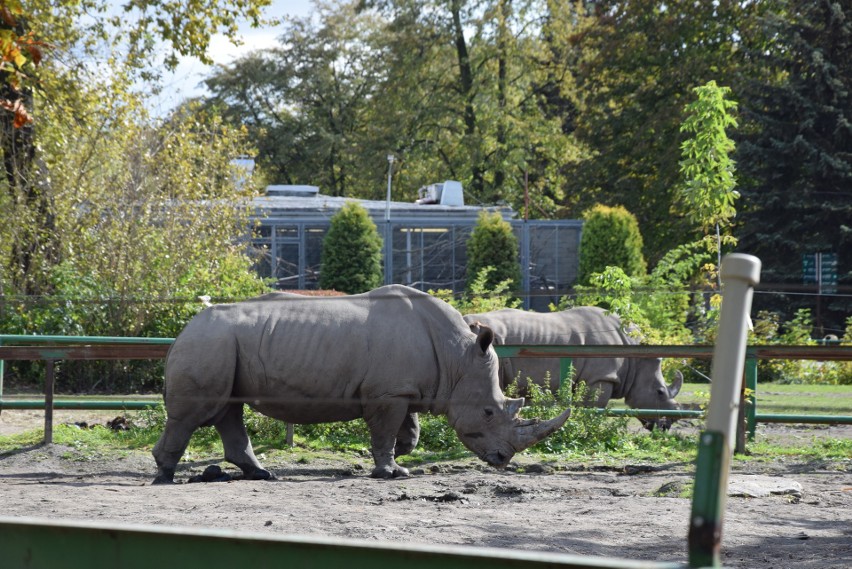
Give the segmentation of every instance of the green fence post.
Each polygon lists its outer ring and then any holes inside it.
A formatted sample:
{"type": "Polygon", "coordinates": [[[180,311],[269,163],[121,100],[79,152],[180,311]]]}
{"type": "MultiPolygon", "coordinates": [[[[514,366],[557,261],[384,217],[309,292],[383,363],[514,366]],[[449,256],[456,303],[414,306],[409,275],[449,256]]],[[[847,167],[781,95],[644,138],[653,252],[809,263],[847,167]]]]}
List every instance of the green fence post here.
{"type": "Polygon", "coordinates": [[[563,385],[566,380],[570,383],[572,380],[571,376],[573,371],[573,359],[564,357],[560,359],[560,367],[559,388],[561,389],[563,385]]]}

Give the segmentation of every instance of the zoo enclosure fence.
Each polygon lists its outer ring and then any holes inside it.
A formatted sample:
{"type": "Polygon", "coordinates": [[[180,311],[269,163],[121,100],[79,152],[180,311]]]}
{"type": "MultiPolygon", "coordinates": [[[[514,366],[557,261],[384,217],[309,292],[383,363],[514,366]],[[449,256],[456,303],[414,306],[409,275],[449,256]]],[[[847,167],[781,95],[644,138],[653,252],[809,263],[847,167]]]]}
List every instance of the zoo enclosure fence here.
{"type": "MultiPolygon", "coordinates": [[[[161,401],[118,399],[93,399],[77,397],[65,397],[59,400],[54,399],[55,381],[55,362],[63,360],[117,360],[165,358],[174,338],[0,335],[0,412],[5,409],[45,409],[44,441],[50,443],[52,439],[54,409],[89,410],[140,410],[156,407],[161,401]],[[46,365],[43,399],[4,398],[3,391],[4,360],[43,360],[46,365]]],[[[820,361],[852,361],[852,346],[767,346],[762,345],[746,347],[745,387],[750,393],[742,407],[744,428],[740,430],[737,447],[738,452],[745,451],[745,437],[753,441],[757,423],[847,424],[852,424],[852,415],[818,415],[758,413],[757,397],[758,393],[757,360],[763,359],[811,360],[820,361]]],[[[630,346],[522,346],[505,345],[494,347],[500,357],[542,358],[561,358],[562,377],[566,377],[572,358],[640,357],[647,358],[712,358],[713,346],[644,345],[630,346]]],[[[704,411],[698,410],[602,409],[597,412],[615,416],[687,418],[703,417],[704,411]]]]}

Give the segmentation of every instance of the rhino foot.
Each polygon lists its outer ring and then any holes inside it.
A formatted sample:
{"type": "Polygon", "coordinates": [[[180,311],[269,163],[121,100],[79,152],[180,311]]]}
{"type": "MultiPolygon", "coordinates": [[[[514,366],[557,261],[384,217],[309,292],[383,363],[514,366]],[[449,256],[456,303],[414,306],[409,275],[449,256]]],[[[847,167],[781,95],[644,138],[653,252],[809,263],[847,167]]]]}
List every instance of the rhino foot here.
{"type": "Polygon", "coordinates": [[[243,478],[245,480],[277,480],[274,474],[264,469],[260,468],[256,469],[250,473],[245,474],[243,478]]]}
{"type": "Polygon", "coordinates": [[[378,466],[373,469],[370,476],[374,478],[388,479],[409,477],[409,472],[406,468],[396,465],[392,466],[378,466]]]}
{"type": "Polygon", "coordinates": [[[161,468],[158,473],[158,474],[152,482],[152,485],[169,484],[175,484],[174,479],[175,469],[171,468],[161,468]]]}

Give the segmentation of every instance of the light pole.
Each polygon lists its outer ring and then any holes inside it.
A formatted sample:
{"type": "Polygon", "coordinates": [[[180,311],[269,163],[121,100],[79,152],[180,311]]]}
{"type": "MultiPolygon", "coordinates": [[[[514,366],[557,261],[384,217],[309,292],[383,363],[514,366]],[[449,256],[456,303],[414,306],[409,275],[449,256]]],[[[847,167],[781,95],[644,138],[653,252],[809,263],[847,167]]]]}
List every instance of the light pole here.
{"type": "Polygon", "coordinates": [[[390,220],[391,185],[392,173],[393,165],[395,158],[393,154],[388,154],[387,159],[389,164],[388,169],[387,191],[386,202],[385,220],[388,224],[390,220]]]}
{"type": "Polygon", "coordinates": [[[393,154],[387,154],[388,165],[388,173],[385,218],[385,238],[384,243],[385,257],[384,261],[385,275],[385,284],[391,284],[391,267],[390,269],[392,250],[392,236],[390,222],[391,185],[393,165],[395,158],[393,154]]]}

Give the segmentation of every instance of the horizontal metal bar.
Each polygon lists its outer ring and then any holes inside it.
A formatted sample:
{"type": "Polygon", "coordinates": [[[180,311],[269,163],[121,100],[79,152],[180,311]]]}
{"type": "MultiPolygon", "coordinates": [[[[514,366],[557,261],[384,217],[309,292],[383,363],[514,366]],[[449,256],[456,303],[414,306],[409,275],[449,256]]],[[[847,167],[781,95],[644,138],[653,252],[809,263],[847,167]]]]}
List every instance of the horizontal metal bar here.
{"type": "Polygon", "coordinates": [[[301,567],[363,569],[398,566],[408,569],[467,569],[478,566],[494,569],[544,569],[686,569],[684,563],[639,561],[481,547],[380,543],[363,540],[306,536],[282,536],[221,530],[190,528],[170,528],[0,517],[0,545],[4,569],[114,569],[149,569],[152,565],[152,552],[165,552],[169,566],[193,568],[202,567],[301,567]]]}
{"type": "Polygon", "coordinates": [[[662,416],[670,418],[700,418],[705,415],[705,411],[699,410],[674,410],[652,409],[610,409],[597,408],[596,411],[602,414],[609,416],[649,417],[658,417],[662,416]]]}
{"type": "Polygon", "coordinates": [[[838,424],[852,424],[852,416],[846,415],[806,415],[784,414],[764,414],[758,413],[756,417],[757,422],[770,423],[797,423],[838,424]]]}
{"type": "Polygon", "coordinates": [[[145,359],[163,359],[167,354],[170,346],[165,344],[135,345],[125,344],[127,345],[99,345],[77,346],[0,346],[0,360],[16,361],[25,360],[102,360],[145,359]]]}
{"type": "Polygon", "coordinates": [[[174,338],[146,337],[87,336],[36,335],[0,334],[0,344],[25,344],[29,345],[36,344],[117,344],[164,344],[169,345],[174,343],[174,338]]]}
{"type": "MultiPolygon", "coordinates": [[[[571,358],[654,357],[711,358],[715,347],[711,345],[576,345],[569,346],[545,345],[507,345],[494,346],[499,357],[535,358],[539,357],[556,358],[560,357],[571,358]]],[[[852,360],[852,346],[775,346],[761,345],[747,347],[747,357],[762,359],[824,360],[852,360]]]]}
{"type": "MultiPolygon", "coordinates": [[[[139,400],[101,400],[79,399],[67,400],[54,400],[52,408],[63,410],[142,410],[156,407],[162,403],[162,399],[145,401],[139,400]]],[[[3,399],[0,402],[0,410],[40,410],[45,408],[45,400],[3,399]]]]}

